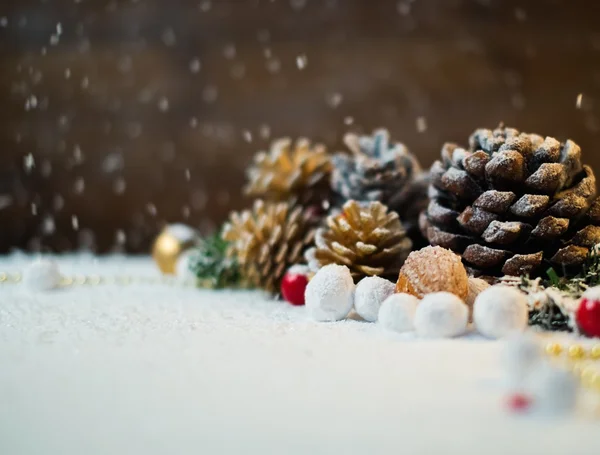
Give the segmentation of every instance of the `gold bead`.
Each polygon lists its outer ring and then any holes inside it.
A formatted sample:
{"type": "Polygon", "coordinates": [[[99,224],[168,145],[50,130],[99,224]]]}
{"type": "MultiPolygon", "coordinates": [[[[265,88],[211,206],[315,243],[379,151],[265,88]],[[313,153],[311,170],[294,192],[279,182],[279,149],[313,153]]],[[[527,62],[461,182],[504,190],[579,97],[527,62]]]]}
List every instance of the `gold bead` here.
{"type": "Polygon", "coordinates": [[[562,347],[559,343],[549,343],[546,347],[546,353],[553,356],[559,356],[562,352],[563,348],[562,347]]]}
{"type": "Polygon", "coordinates": [[[73,284],[73,280],[72,278],[67,276],[62,276],[60,282],[60,286],[61,286],[65,287],[70,286],[73,284]]]}
{"type": "Polygon", "coordinates": [[[588,367],[583,368],[581,372],[581,380],[584,386],[588,387],[592,386],[597,376],[597,374],[594,368],[588,366],[588,367]]]}
{"type": "Polygon", "coordinates": [[[574,363],[572,367],[572,372],[579,378],[581,378],[581,376],[584,370],[584,368],[581,363],[574,363]]]}
{"type": "Polygon", "coordinates": [[[91,275],[88,279],[86,283],[87,284],[93,286],[100,285],[102,282],[102,278],[99,276],[95,275],[91,275]]]}
{"type": "Polygon", "coordinates": [[[12,280],[15,283],[20,283],[22,279],[22,275],[18,272],[13,275],[12,280]]]}
{"type": "Polygon", "coordinates": [[[590,358],[594,360],[596,360],[600,359],[600,344],[595,344],[590,350],[590,358]]]}
{"type": "Polygon", "coordinates": [[[595,373],[594,377],[591,380],[591,387],[593,387],[596,391],[600,392],[600,375],[599,373],[595,373]]]}
{"type": "Polygon", "coordinates": [[[175,275],[176,271],[177,262],[183,253],[192,247],[197,241],[199,237],[198,233],[193,229],[182,224],[168,225],[158,236],[155,241],[153,246],[152,253],[154,260],[163,274],[175,275]]]}
{"type": "Polygon", "coordinates": [[[116,277],[115,282],[120,285],[129,285],[131,284],[131,280],[130,277],[126,276],[122,276],[120,277],[116,277]]]}
{"type": "Polygon", "coordinates": [[[568,350],[568,356],[572,359],[581,359],[586,356],[585,355],[585,349],[580,345],[571,345],[568,350]]]}
{"type": "Polygon", "coordinates": [[[0,283],[3,283],[7,281],[8,277],[9,276],[5,273],[4,272],[0,273],[0,283]]]}

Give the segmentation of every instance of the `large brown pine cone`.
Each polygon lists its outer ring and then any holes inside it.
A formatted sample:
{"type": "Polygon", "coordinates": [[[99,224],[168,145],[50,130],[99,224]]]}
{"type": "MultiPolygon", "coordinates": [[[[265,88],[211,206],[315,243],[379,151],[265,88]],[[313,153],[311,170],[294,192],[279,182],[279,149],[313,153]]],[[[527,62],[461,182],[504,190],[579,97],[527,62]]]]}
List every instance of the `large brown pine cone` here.
{"type": "Polygon", "coordinates": [[[333,169],[331,180],[332,188],[338,196],[340,205],[349,200],[353,200],[365,202],[378,201],[399,214],[404,226],[413,240],[420,236],[418,229],[418,219],[420,212],[427,207],[427,173],[423,173],[416,157],[410,153],[404,144],[397,142],[391,142],[388,131],[384,129],[374,131],[373,136],[360,136],[348,133],[343,139],[352,154],[341,153],[335,154],[332,159],[333,169]]]}
{"type": "Polygon", "coordinates": [[[468,150],[453,144],[445,144],[442,150],[442,158],[431,167],[430,205],[420,218],[421,229],[432,244],[449,248],[462,255],[463,260],[475,274],[496,275],[540,274],[549,265],[575,271],[586,259],[590,248],[600,241],[600,202],[596,198],[596,182],[592,168],[581,164],[581,148],[571,140],[562,143],[553,138],[524,133],[501,126],[495,130],[479,129],[471,135],[468,150]]]}
{"type": "Polygon", "coordinates": [[[272,292],[277,292],[284,274],[290,266],[304,262],[303,252],[314,240],[314,223],[309,215],[300,207],[295,207],[288,203],[266,203],[261,200],[256,200],[251,210],[231,213],[229,222],[225,223],[222,235],[223,239],[231,242],[227,252],[228,256],[236,258],[240,266],[242,277],[248,284],[272,292]]]}
{"type": "Polygon", "coordinates": [[[343,205],[342,212],[335,212],[326,219],[327,226],[318,229],[315,238],[315,247],[307,250],[306,255],[310,268],[316,272],[319,268],[329,264],[347,265],[356,281],[365,276],[380,276],[396,280],[400,269],[411,250],[412,242],[407,236],[397,214],[389,211],[386,206],[378,202],[361,203],[352,200],[343,205]]]}

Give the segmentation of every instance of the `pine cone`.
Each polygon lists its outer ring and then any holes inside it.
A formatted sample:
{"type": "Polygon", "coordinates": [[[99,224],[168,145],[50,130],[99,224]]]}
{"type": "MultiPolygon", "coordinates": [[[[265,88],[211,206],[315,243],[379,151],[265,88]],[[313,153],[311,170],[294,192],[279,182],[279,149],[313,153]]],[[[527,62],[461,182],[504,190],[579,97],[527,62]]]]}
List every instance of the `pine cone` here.
{"type": "Polygon", "coordinates": [[[305,252],[311,270],[316,271],[321,267],[331,263],[348,266],[356,281],[365,276],[371,276],[375,275],[391,279],[395,281],[401,267],[411,250],[412,242],[407,236],[396,212],[389,212],[386,206],[378,202],[361,203],[352,200],[344,204],[341,213],[334,213],[327,218],[327,227],[318,228],[315,238],[315,247],[305,252]]]}
{"type": "Polygon", "coordinates": [[[285,272],[290,266],[304,262],[303,253],[307,246],[311,244],[314,238],[314,230],[307,214],[301,207],[295,207],[288,203],[266,203],[261,200],[256,200],[252,209],[241,212],[233,212],[230,216],[230,221],[225,224],[222,236],[224,240],[231,242],[227,250],[227,256],[237,259],[243,279],[249,284],[275,293],[279,290],[280,282],[285,272]]]}
{"type": "Polygon", "coordinates": [[[328,200],[330,195],[329,180],[331,169],[331,159],[324,146],[320,144],[312,146],[307,139],[298,139],[293,147],[290,138],[283,138],[273,142],[269,152],[260,152],[255,155],[253,164],[247,172],[249,182],[245,188],[245,194],[276,202],[287,201],[300,204],[305,206],[315,204],[320,205],[323,200],[328,200]]]}
{"type": "Polygon", "coordinates": [[[454,144],[445,144],[442,150],[442,160],[434,163],[431,169],[430,204],[421,217],[421,229],[432,244],[443,246],[461,254],[464,261],[474,274],[497,275],[537,275],[549,264],[566,269],[577,269],[585,260],[591,247],[600,241],[600,202],[596,200],[596,182],[592,168],[582,165],[580,147],[570,140],[562,143],[553,138],[524,133],[501,126],[494,131],[483,129],[476,130],[470,138],[470,148],[466,150],[454,144]]]}
{"type": "Polygon", "coordinates": [[[427,195],[428,178],[426,173],[423,173],[417,159],[410,153],[403,143],[390,143],[388,130],[381,129],[374,132],[372,136],[360,136],[353,134],[346,134],[344,141],[352,154],[338,153],[333,158],[332,188],[338,194],[341,204],[347,200],[368,201],[379,201],[386,205],[389,209],[398,213],[413,240],[420,236],[418,229],[418,218],[421,211],[426,208],[428,200],[427,195]]]}

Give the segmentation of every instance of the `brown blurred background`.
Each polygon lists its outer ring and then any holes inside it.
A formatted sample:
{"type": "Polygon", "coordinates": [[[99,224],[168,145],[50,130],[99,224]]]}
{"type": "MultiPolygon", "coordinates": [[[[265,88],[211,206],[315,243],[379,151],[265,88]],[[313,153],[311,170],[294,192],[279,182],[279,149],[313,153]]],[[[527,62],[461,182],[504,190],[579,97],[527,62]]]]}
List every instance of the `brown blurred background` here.
{"type": "Polygon", "coordinates": [[[475,127],[494,126],[501,121],[526,131],[576,140],[597,170],[600,166],[597,145],[600,122],[600,3],[592,0],[236,0],[169,1],[165,0],[4,0],[0,8],[0,251],[22,248],[62,251],[72,249],[145,251],[158,229],[167,222],[182,221],[209,232],[224,220],[229,210],[246,204],[240,194],[245,169],[253,154],[278,136],[307,136],[337,149],[344,131],[368,131],[383,125],[418,154],[424,165],[430,165],[445,140],[464,142],[475,127]]]}

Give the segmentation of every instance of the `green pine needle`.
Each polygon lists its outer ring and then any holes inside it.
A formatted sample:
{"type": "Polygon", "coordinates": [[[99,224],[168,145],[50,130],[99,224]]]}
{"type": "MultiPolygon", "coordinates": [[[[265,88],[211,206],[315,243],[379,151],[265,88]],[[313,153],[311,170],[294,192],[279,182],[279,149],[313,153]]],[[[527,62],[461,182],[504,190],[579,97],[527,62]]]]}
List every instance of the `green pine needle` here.
{"type": "Polygon", "coordinates": [[[553,269],[552,267],[548,269],[546,273],[550,280],[550,282],[551,286],[556,287],[560,287],[560,279],[557,273],[554,268],[553,269]]]}
{"type": "Polygon", "coordinates": [[[199,285],[206,283],[212,288],[238,287],[241,283],[241,276],[239,266],[236,260],[227,256],[226,251],[229,243],[223,239],[219,233],[217,233],[200,241],[200,242],[190,256],[189,263],[189,267],[192,272],[198,279],[199,285]]]}

